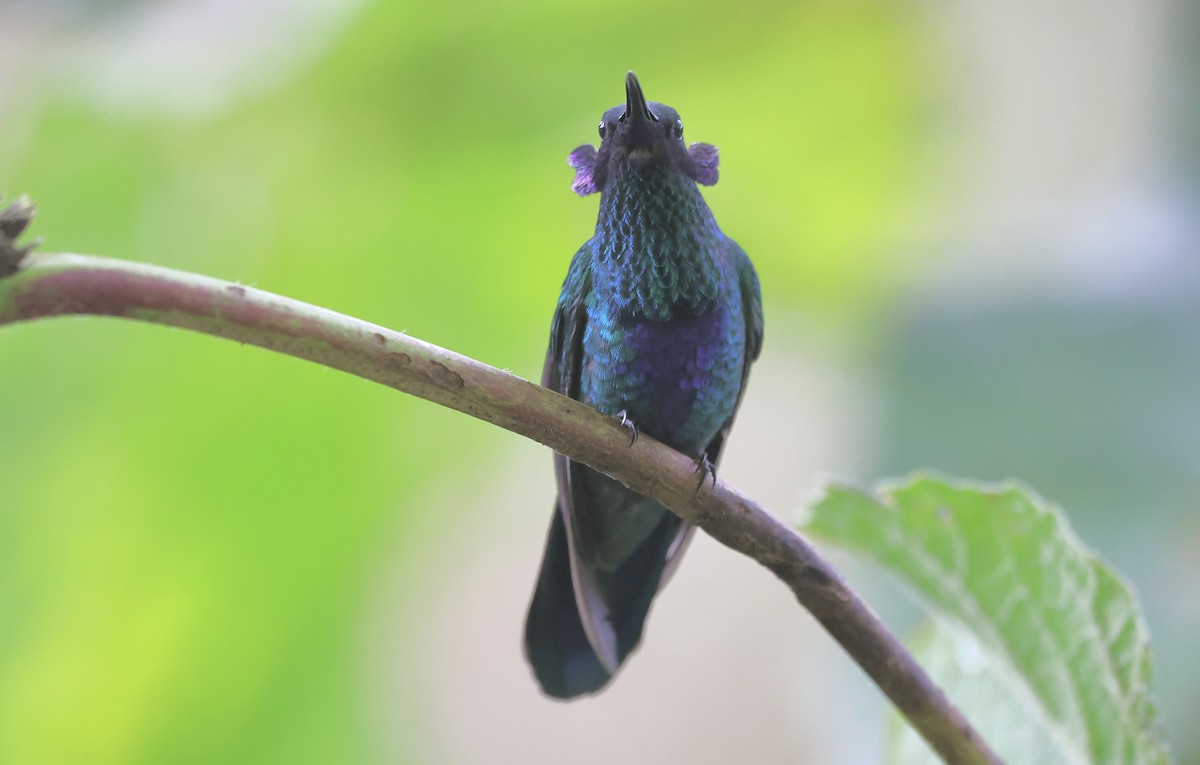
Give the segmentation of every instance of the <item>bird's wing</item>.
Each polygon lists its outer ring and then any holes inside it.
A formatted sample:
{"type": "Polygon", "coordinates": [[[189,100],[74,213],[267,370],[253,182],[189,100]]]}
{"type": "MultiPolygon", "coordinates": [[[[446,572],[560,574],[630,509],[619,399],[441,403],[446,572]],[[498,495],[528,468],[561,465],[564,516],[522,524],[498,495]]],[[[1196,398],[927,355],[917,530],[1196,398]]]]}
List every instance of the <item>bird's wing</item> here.
{"type": "MultiPolygon", "coordinates": [[[[579,401],[583,362],[583,343],[587,320],[586,298],[591,285],[591,241],[583,245],[573,258],[565,280],[551,325],[551,335],[542,380],[543,386],[579,401]]],[[[559,507],[564,516],[572,543],[572,554],[577,555],[584,551],[577,550],[578,537],[588,538],[587,530],[578,527],[585,522],[572,508],[572,483],[573,463],[562,455],[556,453],[555,460],[559,507]]]]}
{"type": "MultiPolygon", "coordinates": [[[[609,674],[615,672],[620,662],[616,636],[595,568],[584,561],[594,560],[595,552],[589,548],[599,536],[589,525],[599,521],[599,515],[582,506],[587,500],[581,474],[585,467],[555,453],[555,470],[558,493],[557,509],[565,526],[573,588],[583,629],[598,658],[609,674]]],[[[550,339],[542,380],[542,385],[574,399],[579,399],[583,360],[583,340],[587,323],[586,300],[591,280],[592,247],[589,240],[575,255],[569,268],[552,322],[550,339]]]]}
{"type": "Polygon", "coordinates": [[[730,416],[722,425],[706,449],[706,454],[714,466],[718,463],[725,439],[730,431],[746,390],[750,368],[761,352],[763,337],[763,314],[760,287],[756,272],[747,255],[732,239],[725,239],[726,251],[737,273],[745,328],[745,347],[740,385],[736,401],[730,416]]]}
{"type": "Polygon", "coordinates": [[[578,399],[583,349],[583,338],[586,321],[585,297],[591,281],[591,241],[583,245],[572,259],[552,321],[550,339],[542,379],[542,385],[569,397],[578,399]]]}

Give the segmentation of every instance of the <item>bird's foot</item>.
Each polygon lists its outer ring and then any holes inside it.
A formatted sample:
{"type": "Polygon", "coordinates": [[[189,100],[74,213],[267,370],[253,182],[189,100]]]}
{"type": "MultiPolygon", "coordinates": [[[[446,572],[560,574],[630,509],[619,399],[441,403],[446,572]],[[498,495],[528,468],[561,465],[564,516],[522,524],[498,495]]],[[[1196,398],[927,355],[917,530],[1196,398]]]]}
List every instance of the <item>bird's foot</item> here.
{"type": "Polygon", "coordinates": [[[707,453],[703,453],[696,461],[696,473],[700,474],[700,478],[695,488],[695,492],[699,492],[707,479],[711,478],[714,488],[716,484],[716,466],[709,460],[707,453]]]}
{"type": "Polygon", "coordinates": [[[637,441],[639,434],[639,430],[637,426],[629,416],[627,410],[622,409],[614,416],[618,419],[621,426],[630,430],[631,434],[630,446],[632,447],[637,441]]]}

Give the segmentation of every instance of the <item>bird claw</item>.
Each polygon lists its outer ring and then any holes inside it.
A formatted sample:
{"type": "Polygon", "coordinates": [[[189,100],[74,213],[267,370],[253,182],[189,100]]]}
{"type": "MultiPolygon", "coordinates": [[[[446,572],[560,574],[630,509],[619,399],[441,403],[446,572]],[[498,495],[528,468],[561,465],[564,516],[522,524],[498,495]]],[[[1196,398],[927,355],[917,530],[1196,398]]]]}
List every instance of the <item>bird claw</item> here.
{"type": "Polygon", "coordinates": [[[632,447],[637,441],[639,434],[639,429],[632,419],[628,415],[627,410],[621,409],[615,416],[619,419],[619,423],[621,427],[629,429],[631,432],[630,446],[632,447]]]}
{"type": "Polygon", "coordinates": [[[696,462],[696,470],[693,472],[701,474],[695,489],[696,494],[703,487],[705,480],[711,478],[713,486],[716,487],[716,466],[709,460],[707,453],[703,453],[696,462]]]}

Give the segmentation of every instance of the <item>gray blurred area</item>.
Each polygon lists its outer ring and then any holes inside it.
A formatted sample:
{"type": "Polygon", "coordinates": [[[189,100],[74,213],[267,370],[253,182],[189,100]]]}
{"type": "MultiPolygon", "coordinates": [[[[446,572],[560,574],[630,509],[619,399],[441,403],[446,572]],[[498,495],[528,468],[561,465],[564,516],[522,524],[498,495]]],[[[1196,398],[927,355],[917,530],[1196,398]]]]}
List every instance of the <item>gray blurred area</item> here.
{"type": "Polygon", "coordinates": [[[1198,182],[1197,9],[1194,4],[1110,2],[1086,5],[1020,2],[1008,4],[972,3],[939,22],[962,53],[959,87],[964,124],[972,126],[957,178],[958,210],[942,224],[944,260],[926,284],[915,286],[880,343],[879,383],[887,395],[873,473],[898,474],[919,466],[982,479],[1019,478],[1065,508],[1077,532],[1132,581],[1143,602],[1156,648],[1159,694],[1169,735],[1182,763],[1200,759],[1200,733],[1193,720],[1200,703],[1200,666],[1193,657],[1200,642],[1200,269],[1200,189],[1198,182]]]}

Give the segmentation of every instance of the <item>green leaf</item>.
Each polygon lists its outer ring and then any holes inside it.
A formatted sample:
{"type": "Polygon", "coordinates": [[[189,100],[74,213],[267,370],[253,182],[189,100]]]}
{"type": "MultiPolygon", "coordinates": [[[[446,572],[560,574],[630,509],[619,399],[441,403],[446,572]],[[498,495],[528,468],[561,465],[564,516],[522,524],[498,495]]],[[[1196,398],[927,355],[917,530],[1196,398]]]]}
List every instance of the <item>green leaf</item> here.
{"type": "MultiPolygon", "coordinates": [[[[1037,705],[1028,695],[1025,684],[1013,666],[982,646],[970,631],[949,620],[931,618],[909,638],[909,646],[917,660],[937,681],[939,686],[968,716],[980,731],[983,738],[999,750],[1007,763],[1051,764],[1087,762],[1072,758],[1079,748],[1069,741],[1059,742],[1054,739],[1056,728],[1045,724],[1037,705]]],[[[894,711],[889,715],[886,752],[888,765],[937,765],[942,762],[899,714],[894,711]]]]}
{"type": "MultiPolygon", "coordinates": [[[[875,497],[851,488],[832,487],[815,503],[805,527],[809,533],[860,553],[898,577],[940,620],[914,641],[919,658],[1002,758],[1014,763],[1166,763],[1168,756],[1151,693],[1151,655],[1148,631],[1129,585],[1074,535],[1061,511],[1024,487],[1011,484],[984,486],[917,477],[906,483],[882,488],[875,497]]],[[[894,737],[896,763],[918,761],[910,740],[894,737]]]]}

